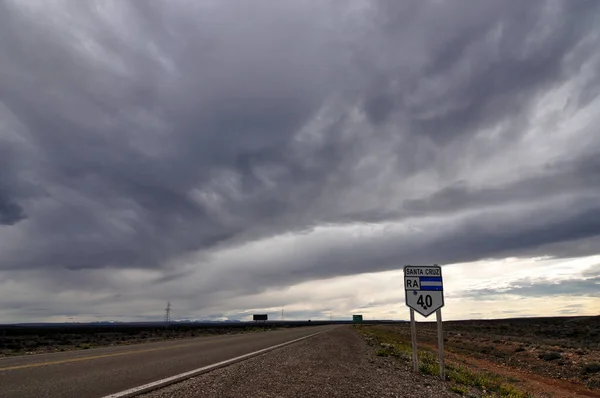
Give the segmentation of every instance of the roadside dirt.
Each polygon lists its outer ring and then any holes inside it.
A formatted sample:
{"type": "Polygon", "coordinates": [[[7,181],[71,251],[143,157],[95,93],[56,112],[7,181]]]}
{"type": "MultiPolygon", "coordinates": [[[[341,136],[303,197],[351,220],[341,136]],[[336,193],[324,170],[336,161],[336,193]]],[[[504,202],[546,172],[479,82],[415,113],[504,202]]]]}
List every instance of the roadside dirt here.
{"type": "MultiPolygon", "coordinates": [[[[528,371],[497,364],[488,360],[475,358],[450,352],[446,352],[445,358],[448,363],[454,363],[475,369],[487,371],[501,375],[512,381],[512,384],[524,391],[531,393],[534,397],[547,398],[560,398],[587,397],[600,398],[600,392],[595,392],[584,387],[580,384],[564,380],[547,378],[528,371]]],[[[437,352],[437,346],[428,344],[420,344],[420,346],[426,347],[437,352]]]]}
{"type": "MultiPolygon", "coordinates": [[[[516,387],[537,397],[553,397],[557,398],[576,397],[600,397],[600,372],[597,368],[600,363],[600,341],[597,337],[598,327],[598,317],[588,317],[583,322],[579,320],[564,320],[559,318],[539,320],[519,320],[513,324],[508,320],[502,322],[471,321],[461,322],[449,322],[445,327],[445,350],[447,361],[475,369],[487,371],[503,376],[516,387]]],[[[417,324],[419,347],[424,347],[433,352],[437,351],[437,338],[434,324],[417,324]]],[[[410,329],[408,324],[393,326],[379,326],[384,329],[395,333],[401,341],[410,345],[410,329]]]]}

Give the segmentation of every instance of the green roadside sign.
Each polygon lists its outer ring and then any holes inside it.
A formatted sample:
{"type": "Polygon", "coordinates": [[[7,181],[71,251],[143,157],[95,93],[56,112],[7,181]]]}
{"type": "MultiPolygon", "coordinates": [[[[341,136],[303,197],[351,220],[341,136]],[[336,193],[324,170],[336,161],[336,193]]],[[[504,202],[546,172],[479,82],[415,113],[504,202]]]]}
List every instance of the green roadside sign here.
{"type": "Polygon", "coordinates": [[[363,316],[361,315],[353,315],[353,322],[355,323],[359,323],[363,321],[363,316]]]}

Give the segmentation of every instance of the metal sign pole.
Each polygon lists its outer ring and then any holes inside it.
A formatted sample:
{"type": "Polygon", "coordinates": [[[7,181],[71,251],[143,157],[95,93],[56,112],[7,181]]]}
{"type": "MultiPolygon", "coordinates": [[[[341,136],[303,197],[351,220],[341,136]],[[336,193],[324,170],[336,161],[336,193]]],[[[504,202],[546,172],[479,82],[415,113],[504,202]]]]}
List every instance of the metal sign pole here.
{"type": "Polygon", "coordinates": [[[413,356],[413,367],[414,371],[418,371],[418,362],[417,345],[416,328],[414,311],[411,307],[410,311],[411,333],[412,342],[413,356]]]}
{"type": "Polygon", "coordinates": [[[437,324],[438,344],[439,362],[440,372],[440,376],[441,380],[445,380],[445,376],[444,353],[444,339],[442,323],[442,319],[441,308],[436,311],[437,324]]]}

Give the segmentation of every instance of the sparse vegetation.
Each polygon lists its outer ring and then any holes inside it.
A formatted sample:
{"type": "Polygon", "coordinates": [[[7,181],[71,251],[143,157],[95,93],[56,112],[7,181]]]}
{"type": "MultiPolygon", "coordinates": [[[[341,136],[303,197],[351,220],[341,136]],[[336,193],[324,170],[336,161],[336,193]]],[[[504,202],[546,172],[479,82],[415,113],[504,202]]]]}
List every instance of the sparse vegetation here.
{"type": "Polygon", "coordinates": [[[49,327],[33,327],[17,329],[6,329],[0,338],[0,357],[75,350],[86,350],[99,347],[118,345],[126,345],[205,336],[217,334],[244,333],[256,333],[276,329],[277,325],[248,325],[225,327],[187,326],[173,325],[168,328],[160,327],[146,327],[110,326],[98,327],[94,326],[74,328],[64,327],[55,328],[49,327]]]}
{"type": "MultiPolygon", "coordinates": [[[[490,372],[475,371],[466,367],[451,363],[446,363],[446,380],[450,382],[450,390],[466,396],[473,387],[484,394],[492,391],[496,396],[508,398],[526,398],[532,395],[523,392],[511,384],[511,380],[490,372]]],[[[401,335],[382,328],[374,327],[365,327],[356,330],[370,343],[377,346],[376,355],[381,356],[393,356],[409,363],[412,359],[412,347],[407,341],[403,340],[401,335]]],[[[435,376],[439,374],[439,366],[437,356],[433,351],[420,348],[418,352],[419,358],[419,369],[422,373],[435,376]]]]}
{"type": "Polygon", "coordinates": [[[552,351],[548,352],[545,352],[538,355],[539,358],[544,360],[545,361],[551,361],[561,359],[562,357],[561,353],[560,353],[556,351],[552,351]]]}
{"type": "Polygon", "coordinates": [[[376,355],[379,356],[388,356],[389,354],[387,350],[380,348],[378,350],[377,348],[376,355]]]}
{"type": "Polygon", "coordinates": [[[586,363],[583,368],[583,372],[586,374],[592,374],[599,373],[600,371],[600,362],[592,362],[590,363],[586,363]]]}
{"type": "Polygon", "coordinates": [[[467,389],[464,385],[452,384],[450,386],[450,390],[453,392],[460,394],[464,396],[469,392],[468,387],[467,389]]]}
{"type": "MultiPolygon", "coordinates": [[[[518,387],[524,385],[536,389],[535,385],[528,382],[527,377],[521,377],[522,372],[532,373],[559,383],[568,391],[571,382],[582,388],[600,389],[600,374],[592,364],[587,371],[586,364],[600,363],[600,341],[597,337],[600,326],[600,315],[586,317],[566,317],[493,320],[451,321],[444,324],[446,344],[445,349],[447,354],[460,359],[459,363],[465,359],[481,367],[488,368],[488,363],[492,368],[497,365],[505,369],[511,369],[518,380],[514,382],[508,381],[518,387]]],[[[435,322],[423,322],[418,324],[419,342],[420,347],[434,349],[437,343],[435,322]]],[[[408,343],[407,350],[410,354],[410,327],[407,323],[393,326],[377,326],[376,328],[387,329],[392,337],[408,343]]],[[[422,371],[433,371],[424,366],[422,371]]]]}

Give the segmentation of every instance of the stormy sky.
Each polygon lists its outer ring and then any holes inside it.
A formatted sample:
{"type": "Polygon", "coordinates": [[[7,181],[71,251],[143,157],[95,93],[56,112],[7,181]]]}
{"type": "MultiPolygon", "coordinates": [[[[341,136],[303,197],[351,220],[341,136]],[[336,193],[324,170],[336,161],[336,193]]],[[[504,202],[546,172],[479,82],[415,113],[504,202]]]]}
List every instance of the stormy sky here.
{"type": "Polygon", "coordinates": [[[313,0],[89,1],[0,0],[0,323],[40,320],[161,319],[167,300],[172,301],[176,318],[245,318],[254,311],[286,312],[288,318],[346,317],[359,311],[374,317],[405,319],[401,269],[404,264],[441,264],[448,281],[446,311],[454,319],[536,315],[599,314],[600,292],[600,2],[590,0],[532,1],[313,0]]]}

